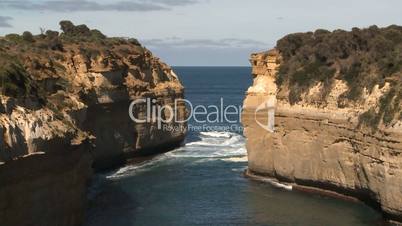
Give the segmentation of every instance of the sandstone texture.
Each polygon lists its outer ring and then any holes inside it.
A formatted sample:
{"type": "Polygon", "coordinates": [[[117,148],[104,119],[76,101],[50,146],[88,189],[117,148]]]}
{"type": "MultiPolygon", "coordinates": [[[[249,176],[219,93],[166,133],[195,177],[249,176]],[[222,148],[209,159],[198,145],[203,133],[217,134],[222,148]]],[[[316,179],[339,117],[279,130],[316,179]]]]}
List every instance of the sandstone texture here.
{"type": "MultiPolygon", "coordinates": [[[[0,102],[0,225],[76,226],[82,223],[86,206],[86,189],[93,170],[100,170],[117,166],[131,157],[158,153],[180,145],[186,134],[186,123],[167,122],[182,129],[169,131],[158,129],[156,121],[149,120],[142,123],[136,123],[128,116],[131,101],[150,97],[156,104],[174,106],[175,99],[184,98],[184,89],[174,72],[169,66],[162,62],[134,39],[108,38],[98,31],[89,29],[84,25],[74,26],[71,22],[65,21],[60,24],[63,32],[48,31],[44,34],[33,36],[26,33],[22,36],[10,35],[0,39],[0,77],[2,81],[0,102]]],[[[136,105],[133,109],[133,114],[139,118],[146,118],[146,103],[136,105]]],[[[174,113],[181,120],[188,116],[184,105],[180,103],[174,113]]],[[[168,117],[169,112],[165,112],[163,116],[168,117]]]]}
{"type": "Polygon", "coordinates": [[[251,61],[253,68],[254,85],[248,89],[244,103],[244,111],[242,117],[242,122],[245,128],[244,133],[247,138],[248,166],[250,174],[260,175],[275,178],[280,181],[296,185],[311,187],[333,191],[358,198],[382,210],[386,217],[398,221],[402,221],[402,121],[398,119],[388,126],[381,123],[374,129],[359,124],[359,116],[371,108],[376,106],[380,99],[390,88],[390,82],[380,88],[377,84],[370,93],[366,92],[362,100],[344,107],[339,106],[340,96],[348,89],[345,81],[335,79],[323,102],[319,91],[323,85],[319,82],[303,92],[300,101],[291,104],[287,97],[289,90],[286,86],[278,87],[276,80],[278,71],[283,60],[280,51],[274,49],[270,51],[251,55],[251,61]],[[274,131],[267,131],[262,125],[268,125],[268,110],[259,106],[265,106],[267,101],[274,104],[275,114],[275,124],[274,131]]]}

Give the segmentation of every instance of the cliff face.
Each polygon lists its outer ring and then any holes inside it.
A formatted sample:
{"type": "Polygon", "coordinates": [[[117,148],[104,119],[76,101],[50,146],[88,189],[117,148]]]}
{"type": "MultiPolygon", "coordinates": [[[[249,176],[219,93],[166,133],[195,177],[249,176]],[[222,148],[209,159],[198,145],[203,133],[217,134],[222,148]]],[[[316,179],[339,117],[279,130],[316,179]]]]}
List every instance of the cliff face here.
{"type": "MultiPolygon", "coordinates": [[[[132,101],[144,98],[151,98],[156,104],[173,106],[175,99],[184,97],[183,87],[172,69],[154,56],[134,39],[107,38],[96,30],[89,30],[85,25],[75,26],[67,22],[62,22],[63,34],[51,31],[37,37],[10,35],[0,39],[0,75],[2,82],[0,100],[0,187],[0,225],[78,225],[82,222],[85,208],[85,189],[93,168],[100,169],[112,167],[123,162],[126,158],[160,152],[179,145],[183,141],[186,131],[186,123],[167,122],[168,126],[180,126],[181,130],[170,131],[159,129],[155,120],[137,124],[129,116],[129,106],[132,101]]],[[[146,102],[135,106],[132,113],[139,118],[144,118],[146,113],[146,102]]],[[[180,121],[187,115],[185,105],[180,103],[175,114],[180,121]]]]}
{"type": "MultiPolygon", "coordinates": [[[[316,82],[299,92],[300,97],[292,99],[290,94],[294,88],[289,83],[277,81],[282,66],[288,59],[283,58],[281,51],[275,49],[268,52],[253,54],[251,58],[253,69],[254,84],[247,92],[244,102],[244,108],[242,119],[245,128],[244,133],[247,139],[248,160],[248,174],[268,176],[304,189],[316,188],[356,197],[381,209],[388,218],[402,222],[402,120],[396,116],[388,124],[383,118],[374,128],[361,122],[371,108],[376,113],[388,114],[381,111],[383,101],[391,89],[397,88],[393,81],[387,81],[382,85],[376,84],[371,91],[364,89],[358,101],[344,100],[344,92],[350,92],[350,87],[340,74],[341,70],[335,71],[336,75],[328,86],[324,80],[316,82]],[[269,116],[269,111],[274,112],[274,117],[269,116]]],[[[402,106],[397,96],[390,102],[397,106],[402,106]]],[[[402,80],[399,73],[396,78],[402,80]]]]}

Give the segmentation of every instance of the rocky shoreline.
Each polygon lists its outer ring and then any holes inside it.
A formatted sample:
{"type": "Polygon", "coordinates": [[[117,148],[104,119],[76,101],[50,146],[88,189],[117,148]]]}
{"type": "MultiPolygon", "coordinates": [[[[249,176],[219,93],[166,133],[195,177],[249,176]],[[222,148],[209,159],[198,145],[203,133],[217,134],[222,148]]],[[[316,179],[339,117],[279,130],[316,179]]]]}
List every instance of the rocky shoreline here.
{"type": "MultiPolygon", "coordinates": [[[[342,189],[340,190],[337,188],[329,188],[317,183],[312,182],[308,184],[301,185],[301,184],[291,182],[282,181],[277,177],[273,177],[269,175],[253,172],[249,169],[244,170],[244,176],[252,180],[270,184],[275,187],[280,189],[284,189],[290,191],[296,191],[314,195],[319,195],[325,197],[329,197],[349,202],[356,203],[362,203],[367,205],[377,211],[382,212],[381,207],[375,202],[371,198],[363,197],[355,191],[346,191],[342,189]]],[[[402,225],[402,223],[398,220],[393,220],[392,216],[384,215],[384,220],[378,223],[381,225],[393,225],[398,226],[402,225]]]]}
{"type": "Polygon", "coordinates": [[[276,187],[291,191],[300,191],[306,193],[318,194],[319,195],[326,196],[342,200],[353,202],[362,202],[354,196],[350,196],[338,191],[339,192],[323,189],[317,187],[319,186],[307,186],[301,185],[294,183],[282,181],[276,177],[272,177],[268,175],[254,172],[249,169],[244,170],[244,175],[249,178],[253,180],[268,183],[276,187]]]}

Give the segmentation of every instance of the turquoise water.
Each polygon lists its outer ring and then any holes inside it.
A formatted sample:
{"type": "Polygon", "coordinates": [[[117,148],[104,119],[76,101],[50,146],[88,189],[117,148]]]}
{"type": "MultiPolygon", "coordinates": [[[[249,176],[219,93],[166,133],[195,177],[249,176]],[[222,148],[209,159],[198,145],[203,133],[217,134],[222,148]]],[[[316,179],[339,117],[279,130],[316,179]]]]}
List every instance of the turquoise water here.
{"type": "MultiPolygon", "coordinates": [[[[128,165],[109,173],[98,175],[89,195],[91,201],[86,225],[97,226],[161,225],[306,225],[381,225],[381,215],[362,204],[348,202],[326,197],[279,189],[268,184],[252,181],[243,176],[243,172],[246,168],[247,162],[244,138],[236,131],[190,131],[185,146],[138,165],[128,165]]],[[[186,88],[186,97],[195,104],[211,104],[220,102],[220,97],[224,98],[225,104],[241,105],[245,91],[251,84],[250,68],[228,67],[211,68],[193,67],[177,67],[176,71],[180,76],[186,88]]],[[[225,122],[215,124],[226,125],[225,122]]],[[[197,124],[193,121],[189,124],[197,124]]]]}

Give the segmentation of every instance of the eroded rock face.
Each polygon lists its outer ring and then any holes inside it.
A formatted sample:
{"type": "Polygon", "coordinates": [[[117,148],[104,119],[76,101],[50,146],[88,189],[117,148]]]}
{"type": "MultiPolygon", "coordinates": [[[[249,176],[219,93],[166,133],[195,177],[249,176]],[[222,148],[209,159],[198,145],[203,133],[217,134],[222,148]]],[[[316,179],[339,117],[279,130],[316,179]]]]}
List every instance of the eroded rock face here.
{"type": "Polygon", "coordinates": [[[0,193],[0,221],[1,225],[59,225],[63,226],[80,225],[84,218],[86,203],[86,191],[88,180],[91,175],[91,157],[88,151],[90,145],[86,144],[82,144],[78,147],[74,146],[66,147],[50,153],[38,153],[23,157],[17,160],[9,162],[0,166],[0,176],[1,180],[0,193]]]}
{"type": "Polygon", "coordinates": [[[254,84],[247,92],[244,102],[244,111],[242,117],[243,124],[245,128],[244,133],[247,138],[247,145],[250,173],[263,175],[296,185],[312,187],[334,191],[359,198],[380,208],[388,218],[402,222],[402,124],[400,120],[388,126],[382,124],[374,131],[370,128],[359,125],[359,116],[368,109],[376,105],[389,88],[390,84],[386,84],[380,89],[377,85],[371,93],[367,93],[362,102],[340,108],[338,98],[346,89],[345,82],[340,80],[334,82],[323,105],[319,96],[320,83],[304,93],[301,101],[292,105],[288,102],[286,89],[279,90],[275,82],[276,74],[282,59],[279,52],[275,50],[252,55],[251,60],[253,68],[254,84]],[[266,109],[255,112],[262,105],[275,98],[275,127],[273,133],[263,128],[268,122],[268,114],[266,109]]]}
{"type": "MultiPolygon", "coordinates": [[[[176,99],[184,98],[184,88],[171,68],[154,56],[136,41],[117,38],[107,38],[102,36],[94,41],[93,37],[55,36],[50,32],[45,36],[37,36],[27,51],[26,43],[17,44],[0,39],[0,60],[1,66],[0,75],[12,76],[17,74],[21,77],[16,81],[11,79],[7,85],[2,84],[0,99],[0,201],[0,225],[14,226],[33,225],[63,226],[80,225],[83,221],[86,199],[86,187],[93,170],[109,168],[122,163],[128,158],[138,155],[152,154],[168,150],[179,145],[184,139],[186,131],[186,122],[178,123],[174,121],[165,124],[182,128],[174,131],[158,129],[156,121],[134,122],[129,115],[129,106],[132,101],[147,98],[161,105],[169,105],[173,107],[176,99]],[[45,44],[51,41],[59,45],[51,44],[48,50],[45,44]]],[[[180,122],[188,116],[183,102],[179,102],[175,115],[180,122]]],[[[133,107],[133,114],[140,118],[146,116],[146,102],[133,107]]]]}

